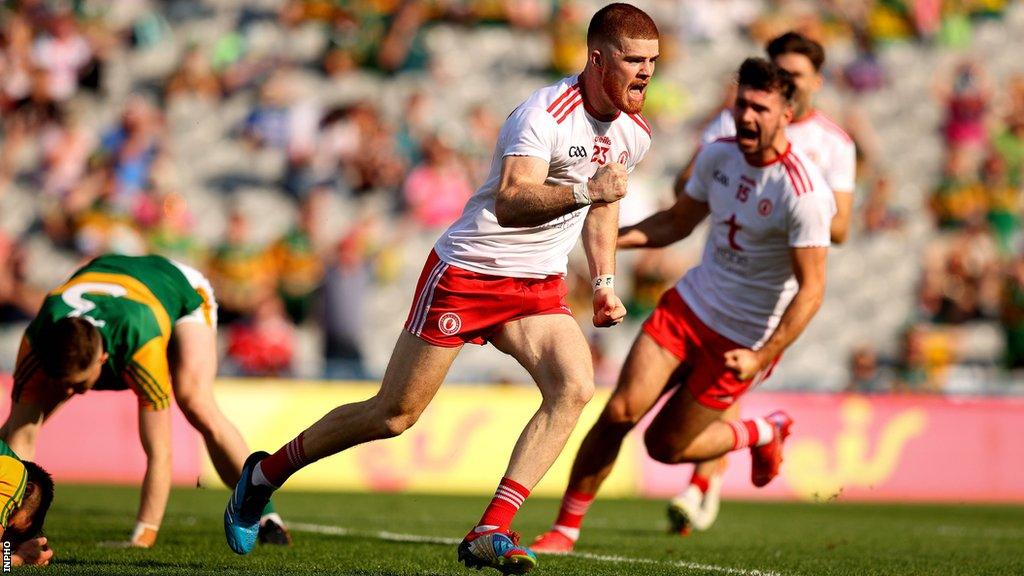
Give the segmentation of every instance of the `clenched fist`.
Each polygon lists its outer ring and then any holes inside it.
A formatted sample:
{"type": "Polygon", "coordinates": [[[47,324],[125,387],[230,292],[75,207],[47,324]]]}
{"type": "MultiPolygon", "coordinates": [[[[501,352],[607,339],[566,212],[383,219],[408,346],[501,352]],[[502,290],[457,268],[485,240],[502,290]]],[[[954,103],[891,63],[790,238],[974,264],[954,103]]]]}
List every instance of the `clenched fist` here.
{"type": "Polygon", "coordinates": [[[588,183],[588,191],[593,202],[613,203],[625,197],[627,189],[627,174],[625,166],[620,163],[611,163],[598,168],[595,174],[588,183]]]}
{"type": "Polygon", "coordinates": [[[594,310],[593,323],[595,327],[608,327],[616,325],[622,322],[626,315],[626,311],[621,301],[610,288],[598,289],[594,294],[593,301],[594,310]]]}

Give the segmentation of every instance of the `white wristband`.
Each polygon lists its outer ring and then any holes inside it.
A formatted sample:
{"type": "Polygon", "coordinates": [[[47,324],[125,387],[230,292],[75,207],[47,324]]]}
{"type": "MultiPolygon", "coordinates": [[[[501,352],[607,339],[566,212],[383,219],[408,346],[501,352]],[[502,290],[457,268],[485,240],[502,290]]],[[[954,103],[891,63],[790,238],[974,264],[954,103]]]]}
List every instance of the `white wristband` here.
{"type": "Polygon", "coordinates": [[[600,289],[609,288],[614,288],[614,275],[601,275],[592,279],[592,287],[595,292],[600,289]]]}
{"type": "Polygon", "coordinates": [[[585,181],[573,185],[573,196],[577,206],[585,206],[593,203],[588,190],[588,183],[585,181]]]}

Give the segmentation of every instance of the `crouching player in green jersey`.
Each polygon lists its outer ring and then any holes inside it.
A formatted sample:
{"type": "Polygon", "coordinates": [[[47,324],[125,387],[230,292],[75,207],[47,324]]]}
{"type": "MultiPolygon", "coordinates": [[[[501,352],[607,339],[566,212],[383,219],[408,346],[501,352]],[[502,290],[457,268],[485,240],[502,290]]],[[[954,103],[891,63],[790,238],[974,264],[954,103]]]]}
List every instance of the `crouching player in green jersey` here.
{"type": "MultiPolygon", "coordinates": [[[[170,406],[172,393],[188,421],[201,434],[218,475],[229,487],[236,484],[249,449],[235,426],[228,421],[215,402],[211,387],[217,370],[216,339],[217,307],[210,284],[198,271],[159,256],[134,257],[105,254],[76,271],[68,281],[49,294],[22,339],[15,370],[11,413],[0,433],[14,450],[28,458],[33,457],[38,429],[69,397],[92,390],[132,390],[138,398],[140,439],[147,458],[136,527],[130,539],[132,546],[153,547],[169,496],[172,475],[170,406]]],[[[291,537],[269,503],[261,520],[260,539],[264,543],[289,544],[291,537]]]]}
{"type": "MultiPolygon", "coordinates": [[[[47,565],[54,554],[41,532],[44,520],[54,496],[54,484],[49,474],[33,462],[22,461],[5,442],[0,441],[0,537],[4,547],[11,551],[9,565],[47,565]]],[[[7,570],[4,564],[0,569],[7,570]]]]}

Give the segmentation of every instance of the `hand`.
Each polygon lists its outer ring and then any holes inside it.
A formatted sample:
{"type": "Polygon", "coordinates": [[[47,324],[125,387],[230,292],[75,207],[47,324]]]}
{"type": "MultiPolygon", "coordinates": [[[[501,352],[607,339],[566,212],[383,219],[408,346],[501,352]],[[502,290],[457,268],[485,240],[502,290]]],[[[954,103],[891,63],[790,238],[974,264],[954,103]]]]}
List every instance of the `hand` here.
{"type": "Polygon", "coordinates": [[[758,352],[745,348],[739,348],[725,352],[724,357],[726,368],[734,372],[741,381],[747,380],[753,377],[763,368],[765,363],[758,352]]]}
{"type": "Polygon", "coordinates": [[[594,294],[593,301],[594,310],[593,323],[595,327],[610,327],[621,323],[626,315],[626,311],[621,301],[610,287],[597,290],[594,294]]]}
{"type": "Polygon", "coordinates": [[[24,542],[18,546],[17,550],[13,553],[11,558],[12,564],[17,566],[26,565],[33,565],[44,566],[48,565],[54,554],[53,550],[47,546],[47,537],[37,537],[24,542]]]}
{"type": "Polygon", "coordinates": [[[613,203],[624,197],[627,191],[627,174],[625,166],[620,163],[613,163],[600,166],[588,183],[588,191],[593,202],[613,203]]]}

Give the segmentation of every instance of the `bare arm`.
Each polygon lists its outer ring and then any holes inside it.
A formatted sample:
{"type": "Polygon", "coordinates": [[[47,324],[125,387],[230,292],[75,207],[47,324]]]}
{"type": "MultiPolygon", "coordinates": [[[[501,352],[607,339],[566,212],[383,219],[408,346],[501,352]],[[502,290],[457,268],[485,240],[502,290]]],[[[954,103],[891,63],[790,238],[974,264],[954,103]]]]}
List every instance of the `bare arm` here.
{"type": "Polygon", "coordinates": [[[618,248],[657,248],[669,245],[690,235],[694,229],[709,213],[709,204],[697,200],[684,193],[680,195],[673,206],[652,215],[635,225],[622,228],[619,232],[618,248]]]}
{"type": "Polygon", "coordinates": [[[830,228],[831,242],[834,244],[843,244],[848,238],[854,198],[852,191],[834,191],[835,202],[837,211],[831,222],[830,228]]]}
{"type": "Polygon", "coordinates": [[[139,414],[139,432],[142,445],[147,457],[147,467],[142,487],[140,505],[137,520],[139,524],[132,538],[132,545],[148,548],[155,544],[157,533],[165,511],[171,486],[172,466],[171,441],[171,413],[170,409],[156,410],[147,410],[140,407],[139,414]]]}
{"type": "Polygon", "coordinates": [[[827,247],[790,248],[792,264],[795,276],[800,288],[785,310],[778,325],[764,346],[755,352],[745,348],[728,351],[725,355],[726,366],[736,372],[741,380],[749,379],[779,356],[802,332],[820,307],[824,297],[825,286],[827,247]]]}
{"type": "MultiPolygon", "coordinates": [[[[618,203],[594,205],[591,209],[584,223],[582,235],[584,247],[590,268],[591,279],[603,275],[615,275],[615,253],[618,228],[619,207],[618,203]]],[[[597,289],[594,294],[594,326],[605,327],[620,323],[625,316],[625,309],[615,292],[614,287],[597,289]]]]}
{"type": "Polygon", "coordinates": [[[673,189],[676,199],[681,198],[685,193],[686,184],[692,176],[697,156],[701,148],[698,148],[691,157],[689,161],[685,166],[678,174],[673,185],[673,189]]]}
{"type": "MultiPolygon", "coordinates": [[[[528,156],[506,156],[503,161],[499,187],[495,201],[495,216],[502,227],[531,227],[540,225],[585,206],[576,201],[573,186],[545,184],[550,165],[542,159],[528,156]]],[[[600,168],[588,185],[588,194],[593,203],[615,202],[625,195],[625,168],[620,164],[609,164],[600,168]]]]}

